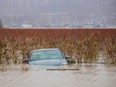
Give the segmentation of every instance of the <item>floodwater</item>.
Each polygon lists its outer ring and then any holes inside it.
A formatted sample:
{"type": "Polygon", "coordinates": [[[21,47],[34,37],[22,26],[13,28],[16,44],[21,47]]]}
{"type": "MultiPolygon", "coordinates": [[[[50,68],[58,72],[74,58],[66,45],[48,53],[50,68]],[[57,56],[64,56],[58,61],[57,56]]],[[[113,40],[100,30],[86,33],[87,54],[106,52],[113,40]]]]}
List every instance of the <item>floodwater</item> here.
{"type": "Polygon", "coordinates": [[[26,71],[22,70],[21,66],[18,68],[16,68],[8,69],[4,71],[0,71],[0,87],[116,87],[116,65],[112,65],[98,64],[82,64],[78,65],[75,65],[65,66],[61,69],[66,68],[73,68],[77,69],[78,68],[80,70],[50,70],[42,69],[35,67],[37,68],[30,67],[30,69],[26,71]]]}

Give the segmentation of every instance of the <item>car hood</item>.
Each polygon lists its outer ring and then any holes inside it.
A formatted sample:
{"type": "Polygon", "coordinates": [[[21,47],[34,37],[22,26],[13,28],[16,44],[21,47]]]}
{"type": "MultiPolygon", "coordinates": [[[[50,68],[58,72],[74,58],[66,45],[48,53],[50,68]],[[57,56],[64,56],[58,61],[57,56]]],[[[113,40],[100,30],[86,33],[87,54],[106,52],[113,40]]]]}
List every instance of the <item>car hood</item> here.
{"type": "Polygon", "coordinates": [[[64,59],[45,59],[47,60],[42,60],[30,61],[29,62],[30,65],[37,65],[50,66],[59,66],[64,64],[65,62],[66,64],[66,60],[64,59]]]}

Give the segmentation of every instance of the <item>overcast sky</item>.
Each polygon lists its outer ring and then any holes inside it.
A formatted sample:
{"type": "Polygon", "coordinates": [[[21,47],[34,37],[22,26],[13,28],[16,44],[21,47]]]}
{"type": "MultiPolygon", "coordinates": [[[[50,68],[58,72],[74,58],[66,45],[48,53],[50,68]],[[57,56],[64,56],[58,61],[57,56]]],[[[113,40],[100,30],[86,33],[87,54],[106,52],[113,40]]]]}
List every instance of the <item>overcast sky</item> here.
{"type": "Polygon", "coordinates": [[[29,16],[33,18],[35,15],[39,19],[38,15],[42,18],[41,16],[43,16],[43,20],[61,20],[78,21],[83,22],[87,20],[93,20],[95,21],[97,19],[99,21],[106,23],[115,25],[116,23],[116,0],[0,0],[0,17],[1,19],[6,16],[8,17],[21,16],[29,16]]]}

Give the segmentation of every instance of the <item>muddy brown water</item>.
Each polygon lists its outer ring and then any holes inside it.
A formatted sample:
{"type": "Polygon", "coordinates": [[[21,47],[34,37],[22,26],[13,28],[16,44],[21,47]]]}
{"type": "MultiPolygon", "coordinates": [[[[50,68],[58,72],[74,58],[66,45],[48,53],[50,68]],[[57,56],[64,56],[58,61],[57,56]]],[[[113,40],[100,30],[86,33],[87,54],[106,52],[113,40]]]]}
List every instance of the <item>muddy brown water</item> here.
{"type": "Polygon", "coordinates": [[[29,67],[30,69],[26,71],[22,70],[22,66],[19,66],[18,69],[16,65],[14,69],[14,67],[6,70],[4,71],[0,71],[0,87],[116,87],[116,65],[112,65],[98,64],[80,64],[82,65],[77,65],[65,66],[62,68],[59,69],[69,69],[67,68],[74,69],[78,69],[76,70],[63,70],[48,70],[36,67],[29,67]]]}

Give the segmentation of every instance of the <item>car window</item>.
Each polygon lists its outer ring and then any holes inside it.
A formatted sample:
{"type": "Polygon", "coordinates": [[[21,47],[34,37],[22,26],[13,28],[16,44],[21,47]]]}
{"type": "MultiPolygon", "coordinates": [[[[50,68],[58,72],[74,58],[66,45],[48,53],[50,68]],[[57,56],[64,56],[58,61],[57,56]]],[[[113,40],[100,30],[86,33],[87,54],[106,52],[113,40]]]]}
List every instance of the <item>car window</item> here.
{"type": "Polygon", "coordinates": [[[61,55],[60,51],[56,50],[41,50],[43,51],[38,51],[32,52],[31,57],[32,62],[34,60],[50,59],[56,59],[63,58],[62,53],[61,55]]]}

